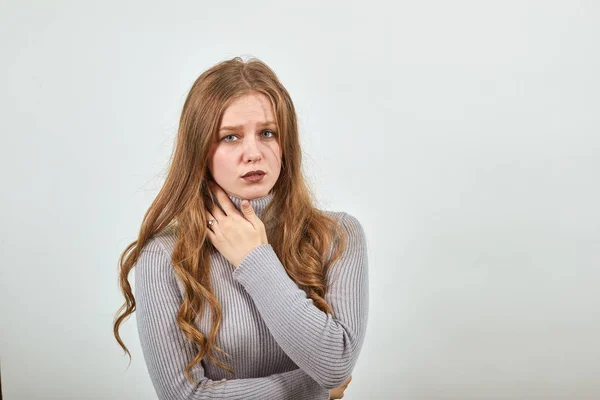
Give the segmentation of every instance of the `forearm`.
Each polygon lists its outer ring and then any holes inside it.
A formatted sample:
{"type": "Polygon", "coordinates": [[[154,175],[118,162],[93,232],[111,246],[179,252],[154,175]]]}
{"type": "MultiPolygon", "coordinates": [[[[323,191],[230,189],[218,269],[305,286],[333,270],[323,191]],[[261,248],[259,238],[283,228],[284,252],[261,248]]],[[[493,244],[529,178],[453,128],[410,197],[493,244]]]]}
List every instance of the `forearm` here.
{"type": "Polygon", "coordinates": [[[242,284],[251,297],[274,338],[281,347],[294,362],[322,386],[329,389],[340,386],[350,375],[359,355],[365,335],[368,316],[368,282],[366,249],[364,233],[361,226],[355,218],[348,216],[345,227],[349,233],[349,243],[343,257],[335,263],[328,274],[332,281],[325,299],[334,309],[335,318],[316,307],[312,301],[287,274],[271,245],[262,245],[251,251],[234,272],[234,278],[242,284]]]}
{"type": "Polygon", "coordinates": [[[281,399],[298,400],[329,399],[329,390],[320,386],[301,369],[295,370],[259,378],[237,379],[215,381],[204,377],[197,383],[193,385],[186,380],[171,374],[151,374],[152,381],[160,400],[197,400],[220,399],[245,400],[259,400],[268,399],[277,400],[281,399]],[[168,378],[175,378],[169,382],[168,378]]]}
{"type": "Polygon", "coordinates": [[[188,363],[196,356],[197,350],[186,338],[177,324],[176,315],[182,301],[170,261],[165,255],[158,244],[152,242],[142,254],[135,268],[135,292],[137,307],[137,325],[142,349],[149,373],[159,399],[164,400],[244,399],[288,399],[293,400],[328,399],[328,390],[322,387],[301,369],[297,369],[264,377],[213,381],[206,376],[201,362],[197,364],[191,369],[191,376],[196,383],[192,384],[185,378],[184,371],[188,363]]]}

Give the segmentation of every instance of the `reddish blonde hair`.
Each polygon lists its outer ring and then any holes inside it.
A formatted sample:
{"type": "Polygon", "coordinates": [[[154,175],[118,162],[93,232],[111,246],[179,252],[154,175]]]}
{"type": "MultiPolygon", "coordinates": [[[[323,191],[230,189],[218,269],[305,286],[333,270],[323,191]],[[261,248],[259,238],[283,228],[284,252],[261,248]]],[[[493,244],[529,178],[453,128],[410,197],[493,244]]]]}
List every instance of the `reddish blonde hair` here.
{"type": "Polygon", "coordinates": [[[227,354],[215,344],[222,317],[220,303],[213,293],[210,279],[210,253],[214,249],[207,236],[207,210],[212,204],[207,184],[210,175],[208,169],[211,143],[215,140],[224,111],[233,100],[249,93],[262,93],[270,99],[276,118],[279,144],[282,150],[282,165],[280,175],[272,190],[273,198],[261,216],[273,249],[291,277],[322,312],[333,314],[332,308],[324,299],[327,285],[326,274],[331,263],[340,257],[347,240],[345,233],[334,219],[314,207],[314,198],[307,185],[301,169],[302,155],[299,140],[296,113],[290,96],[273,71],[262,61],[252,58],[245,62],[238,57],[217,64],[200,75],[194,83],[185,101],[180,119],[175,148],[164,185],[145,214],[138,236],[121,254],[119,280],[125,303],[118,309],[114,322],[114,337],[130,358],[132,356],[119,335],[119,327],[137,308],[128,277],[146,242],[154,235],[171,226],[177,228],[178,240],[171,258],[175,273],[185,289],[185,296],[177,315],[177,323],[187,338],[198,345],[199,351],[196,356],[185,368],[185,376],[192,383],[190,370],[206,356],[212,363],[236,375],[234,371],[215,357],[215,352],[227,354]],[[200,332],[193,323],[206,307],[210,307],[212,328],[208,333],[200,332]]]}

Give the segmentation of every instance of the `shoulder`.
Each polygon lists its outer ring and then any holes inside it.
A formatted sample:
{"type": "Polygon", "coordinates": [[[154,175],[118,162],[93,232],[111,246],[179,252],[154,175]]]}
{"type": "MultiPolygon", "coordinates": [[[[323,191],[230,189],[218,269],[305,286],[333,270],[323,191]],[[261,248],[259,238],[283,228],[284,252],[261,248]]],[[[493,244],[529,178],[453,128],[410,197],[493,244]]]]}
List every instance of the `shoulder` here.
{"type": "Polygon", "coordinates": [[[150,281],[155,285],[162,285],[163,290],[174,288],[182,297],[185,293],[184,286],[175,271],[172,261],[173,254],[178,238],[178,231],[177,227],[173,225],[169,225],[168,227],[150,237],[144,246],[138,260],[135,270],[136,277],[146,278],[146,281],[150,281]]]}
{"type": "Polygon", "coordinates": [[[328,216],[333,218],[344,230],[348,237],[350,243],[354,243],[362,245],[366,245],[366,238],[364,229],[362,224],[357,217],[347,212],[339,211],[319,210],[323,213],[328,216]]]}
{"type": "Polygon", "coordinates": [[[169,227],[164,230],[150,237],[144,244],[136,263],[136,276],[138,273],[145,274],[158,274],[169,275],[173,270],[171,262],[176,236],[172,228],[169,227]]]}
{"type": "Polygon", "coordinates": [[[177,242],[177,232],[175,226],[168,226],[168,227],[150,237],[145,243],[140,254],[140,259],[146,253],[156,254],[159,253],[163,255],[166,259],[171,260],[174,249],[177,242]]]}
{"type": "MultiPolygon", "coordinates": [[[[335,212],[330,215],[335,215],[341,229],[346,235],[346,241],[340,257],[330,267],[327,272],[327,278],[330,282],[346,279],[354,279],[358,276],[366,276],[368,267],[368,251],[367,240],[363,226],[357,217],[352,214],[345,212],[335,212]]],[[[333,243],[329,256],[330,260],[334,251],[333,243]]]]}
{"type": "Polygon", "coordinates": [[[332,218],[343,226],[349,229],[355,230],[359,229],[362,230],[362,225],[358,219],[358,218],[348,212],[340,211],[322,210],[318,210],[322,213],[332,218]]]}

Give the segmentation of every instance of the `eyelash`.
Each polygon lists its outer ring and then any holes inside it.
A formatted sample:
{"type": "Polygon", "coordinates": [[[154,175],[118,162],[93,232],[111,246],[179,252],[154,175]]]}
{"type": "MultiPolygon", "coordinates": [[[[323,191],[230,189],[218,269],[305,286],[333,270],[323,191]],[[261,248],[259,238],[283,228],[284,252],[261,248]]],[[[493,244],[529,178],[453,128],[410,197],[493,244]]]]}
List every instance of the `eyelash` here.
{"type": "MultiPolygon", "coordinates": [[[[275,131],[271,130],[265,130],[261,132],[263,133],[266,132],[271,132],[272,134],[272,136],[268,137],[265,138],[268,139],[275,137],[277,134],[275,131]]],[[[225,136],[221,139],[221,141],[230,142],[234,142],[231,140],[225,140],[225,138],[232,136],[237,136],[233,134],[230,134],[225,136]]]]}

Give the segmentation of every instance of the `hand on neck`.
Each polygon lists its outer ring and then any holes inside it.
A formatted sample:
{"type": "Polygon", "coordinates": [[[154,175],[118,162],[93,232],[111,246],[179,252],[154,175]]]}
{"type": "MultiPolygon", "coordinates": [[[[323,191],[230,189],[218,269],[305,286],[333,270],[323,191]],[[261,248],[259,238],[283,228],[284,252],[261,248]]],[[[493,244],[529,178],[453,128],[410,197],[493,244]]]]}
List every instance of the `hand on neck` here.
{"type": "MultiPolygon", "coordinates": [[[[257,216],[260,218],[264,210],[272,200],[273,196],[272,193],[268,193],[267,195],[253,199],[248,199],[257,216]]],[[[245,199],[228,193],[227,194],[229,198],[236,208],[237,210],[241,212],[241,202],[245,199]]]]}

